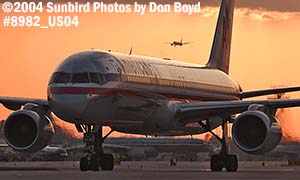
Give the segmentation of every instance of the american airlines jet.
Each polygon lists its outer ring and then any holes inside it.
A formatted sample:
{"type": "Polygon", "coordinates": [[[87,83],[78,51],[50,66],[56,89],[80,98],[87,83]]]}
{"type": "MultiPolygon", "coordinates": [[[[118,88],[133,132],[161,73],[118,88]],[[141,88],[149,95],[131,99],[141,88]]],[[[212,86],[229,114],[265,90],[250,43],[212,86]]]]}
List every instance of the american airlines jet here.
{"type": "Polygon", "coordinates": [[[210,58],[205,66],[158,58],[131,55],[102,51],[85,51],[74,54],[66,58],[56,69],[48,83],[48,100],[4,97],[0,97],[0,101],[7,109],[16,110],[5,119],[4,134],[7,142],[14,150],[22,152],[37,152],[46,146],[54,133],[51,117],[52,113],[62,119],[75,125],[78,131],[84,133],[83,139],[86,144],[86,155],[80,159],[80,170],[85,171],[89,170],[98,171],[100,166],[102,170],[113,170],[113,155],[105,154],[102,147],[103,141],[114,131],[133,134],[174,136],[199,134],[209,132],[213,134],[222,144],[220,153],[211,157],[211,171],[220,171],[224,168],[228,171],[237,171],[238,167],[237,156],[229,153],[227,143],[227,123],[233,123],[232,136],[234,143],[242,150],[251,154],[260,154],[269,152],[279,144],[282,136],[280,125],[274,116],[277,108],[283,108],[300,106],[300,99],[262,100],[244,101],[245,98],[271,94],[295,91],[299,91],[300,87],[271,89],[247,92],[243,92],[238,83],[228,76],[234,8],[234,0],[222,0],[210,58]],[[223,131],[223,136],[219,137],[212,130],[221,126],[223,131]],[[103,135],[102,126],[108,126],[112,129],[108,134],[103,135]]]}

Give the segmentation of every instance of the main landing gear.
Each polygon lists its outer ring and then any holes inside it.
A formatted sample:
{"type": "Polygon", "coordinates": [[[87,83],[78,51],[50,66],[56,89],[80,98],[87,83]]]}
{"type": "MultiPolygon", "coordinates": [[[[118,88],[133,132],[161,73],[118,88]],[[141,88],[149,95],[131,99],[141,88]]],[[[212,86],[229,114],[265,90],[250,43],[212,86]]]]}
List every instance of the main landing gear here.
{"type": "Polygon", "coordinates": [[[86,171],[90,170],[95,171],[99,171],[99,166],[103,170],[113,170],[114,164],[114,159],[112,154],[106,154],[104,153],[102,145],[104,141],[113,131],[111,130],[108,134],[103,137],[102,136],[102,126],[82,125],[76,125],[76,126],[79,131],[80,132],[84,132],[84,136],[83,140],[86,144],[86,146],[85,150],[86,156],[81,158],[80,161],[80,170],[82,171],[86,171]]]}
{"type": "Polygon", "coordinates": [[[227,120],[225,119],[222,124],[222,138],[221,138],[216,134],[212,131],[209,125],[209,121],[206,121],[205,125],[201,120],[199,123],[200,125],[208,131],[221,142],[221,150],[219,154],[215,154],[211,156],[210,165],[211,170],[215,172],[222,171],[223,168],[230,172],[236,172],[238,168],[238,159],[236,155],[230,154],[229,155],[228,148],[228,141],[227,134],[228,130],[227,125],[227,120]]]}

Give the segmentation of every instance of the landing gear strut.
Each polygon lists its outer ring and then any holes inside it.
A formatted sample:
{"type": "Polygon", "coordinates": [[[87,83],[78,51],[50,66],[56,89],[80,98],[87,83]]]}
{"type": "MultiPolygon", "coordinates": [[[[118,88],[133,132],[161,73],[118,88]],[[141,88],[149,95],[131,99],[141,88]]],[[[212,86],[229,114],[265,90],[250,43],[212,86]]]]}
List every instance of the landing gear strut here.
{"type": "Polygon", "coordinates": [[[103,137],[102,134],[102,126],[83,125],[79,126],[78,124],[77,129],[81,128],[80,132],[84,132],[84,135],[83,140],[86,144],[85,150],[86,156],[82,157],[80,160],[80,170],[82,171],[86,171],[90,170],[95,171],[99,171],[99,166],[103,170],[113,170],[114,164],[114,160],[112,154],[104,154],[103,148],[102,145],[104,141],[113,131],[111,130],[108,134],[103,137]]]}
{"type": "Polygon", "coordinates": [[[205,125],[201,120],[199,123],[200,125],[208,131],[221,142],[222,146],[221,145],[221,150],[219,154],[215,154],[211,156],[210,164],[211,170],[216,172],[221,171],[222,171],[223,168],[227,169],[225,170],[231,172],[236,172],[238,168],[238,159],[236,155],[230,154],[229,155],[228,148],[228,141],[227,136],[228,130],[227,121],[229,120],[224,119],[222,125],[222,138],[221,138],[216,134],[212,131],[209,125],[209,120],[208,122],[207,120],[205,125]]]}

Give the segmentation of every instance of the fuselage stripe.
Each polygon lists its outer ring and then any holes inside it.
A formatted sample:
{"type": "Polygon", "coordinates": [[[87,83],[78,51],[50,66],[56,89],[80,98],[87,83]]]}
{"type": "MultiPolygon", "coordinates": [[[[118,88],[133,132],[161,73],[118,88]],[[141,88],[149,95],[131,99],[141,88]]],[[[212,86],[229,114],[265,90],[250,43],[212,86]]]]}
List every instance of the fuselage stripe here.
{"type": "MultiPolygon", "coordinates": [[[[134,96],[147,98],[166,99],[185,99],[189,100],[206,101],[213,101],[224,100],[225,98],[221,98],[220,95],[224,97],[224,94],[210,93],[210,94],[206,96],[202,95],[202,96],[178,94],[165,92],[167,93],[155,92],[147,92],[143,91],[131,90],[116,88],[111,88],[79,87],[51,87],[53,88],[49,88],[48,94],[89,94],[110,95],[119,95],[134,96]]],[[[237,96],[231,95],[226,95],[226,99],[234,99],[238,99],[237,96]]]]}

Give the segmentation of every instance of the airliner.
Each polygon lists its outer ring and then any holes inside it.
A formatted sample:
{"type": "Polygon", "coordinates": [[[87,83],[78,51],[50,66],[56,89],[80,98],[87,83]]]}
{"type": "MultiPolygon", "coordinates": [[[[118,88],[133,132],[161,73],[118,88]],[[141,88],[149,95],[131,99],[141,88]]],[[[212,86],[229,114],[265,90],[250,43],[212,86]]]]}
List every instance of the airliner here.
{"type": "Polygon", "coordinates": [[[300,99],[258,100],[243,100],[247,98],[271,94],[299,91],[300,87],[280,88],[243,92],[240,85],[228,75],[229,69],[231,41],[234,9],[234,0],[222,0],[210,57],[206,65],[199,65],[161,58],[148,57],[103,51],[85,51],[76,53],[66,58],[57,68],[50,79],[47,92],[47,99],[38,99],[7,97],[0,97],[0,102],[7,108],[14,111],[6,118],[4,126],[4,134],[7,144],[17,151],[30,153],[40,150],[48,144],[54,132],[52,121],[52,115],[54,114],[63,120],[74,124],[79,132],[84,134],[83,140],[86,144],[86,155],[80,159],[80,170],[85,171],[89,170],[98,171],[100,166],[102,170],[113,170],[113,155],[103,153],[102,143],[114,131],[133,134],[160,136],[174,136],[199,134],[209,132],[222,143],[220,154],[212,155],[210,163],[211,171],[238,171],[238,160],[236,155],[230,154],[227,144],[228,123],[233,123],[232,132],[233,141],[241,150],[251,154],[264,154],[275,148],[280,142],[282,134],[280,125],[275,117],[276,109],[300,106],[300,99]],[[218,127],[222,127],[222,136],[218,136],[212,130],[218,127]],[[109,126],[112,130],[106,134],[103,133],[103,126],[109,126]]]}
{"type": "MultiPolygon", "coordinates": [[[[163,137],[153,138],[149,137],[145,138],[138,138],[116,137],[106,139],[103,145],[103,150],[107,153],[111,153],[118,157],[119,160],[146,160],[150,158],[158,158],[158,155],[173,157],[183,156],[187,159],[192,160],[196,160],[198,157],[197,153],[202,153],[202,156],[208,157],[215,150],[212,146],[208,144],[203,140],[199,139],[181,138],[169,138],[163,137]]],[[[73,155],[77,153],[82,154],[83,144],[78,142],[77,139],[73,141],[71,146],[67,148],[68,152],[73,155]]]]}
{"type": "Polygon", "coordinates": [[[68,157],[68,153],[67,150],[61,147],[53,146],[47,146],[41,150],[35,153],[33,153],[29,155],[25,153],[21,153],[14,151],[6,144],[0,144],[0,162],[3,161],[64,161],[64,159],[68,157]]]}
{"type": "Polygon", "coordinates": [[[183,42],[183,38],[182,37],[180,41],[174,41],[167,44],[171,44],[170,45],[175,47],[177,46],[181,46],[180,47],[186,44],[190,44],[192,42],[183,42]]]}

